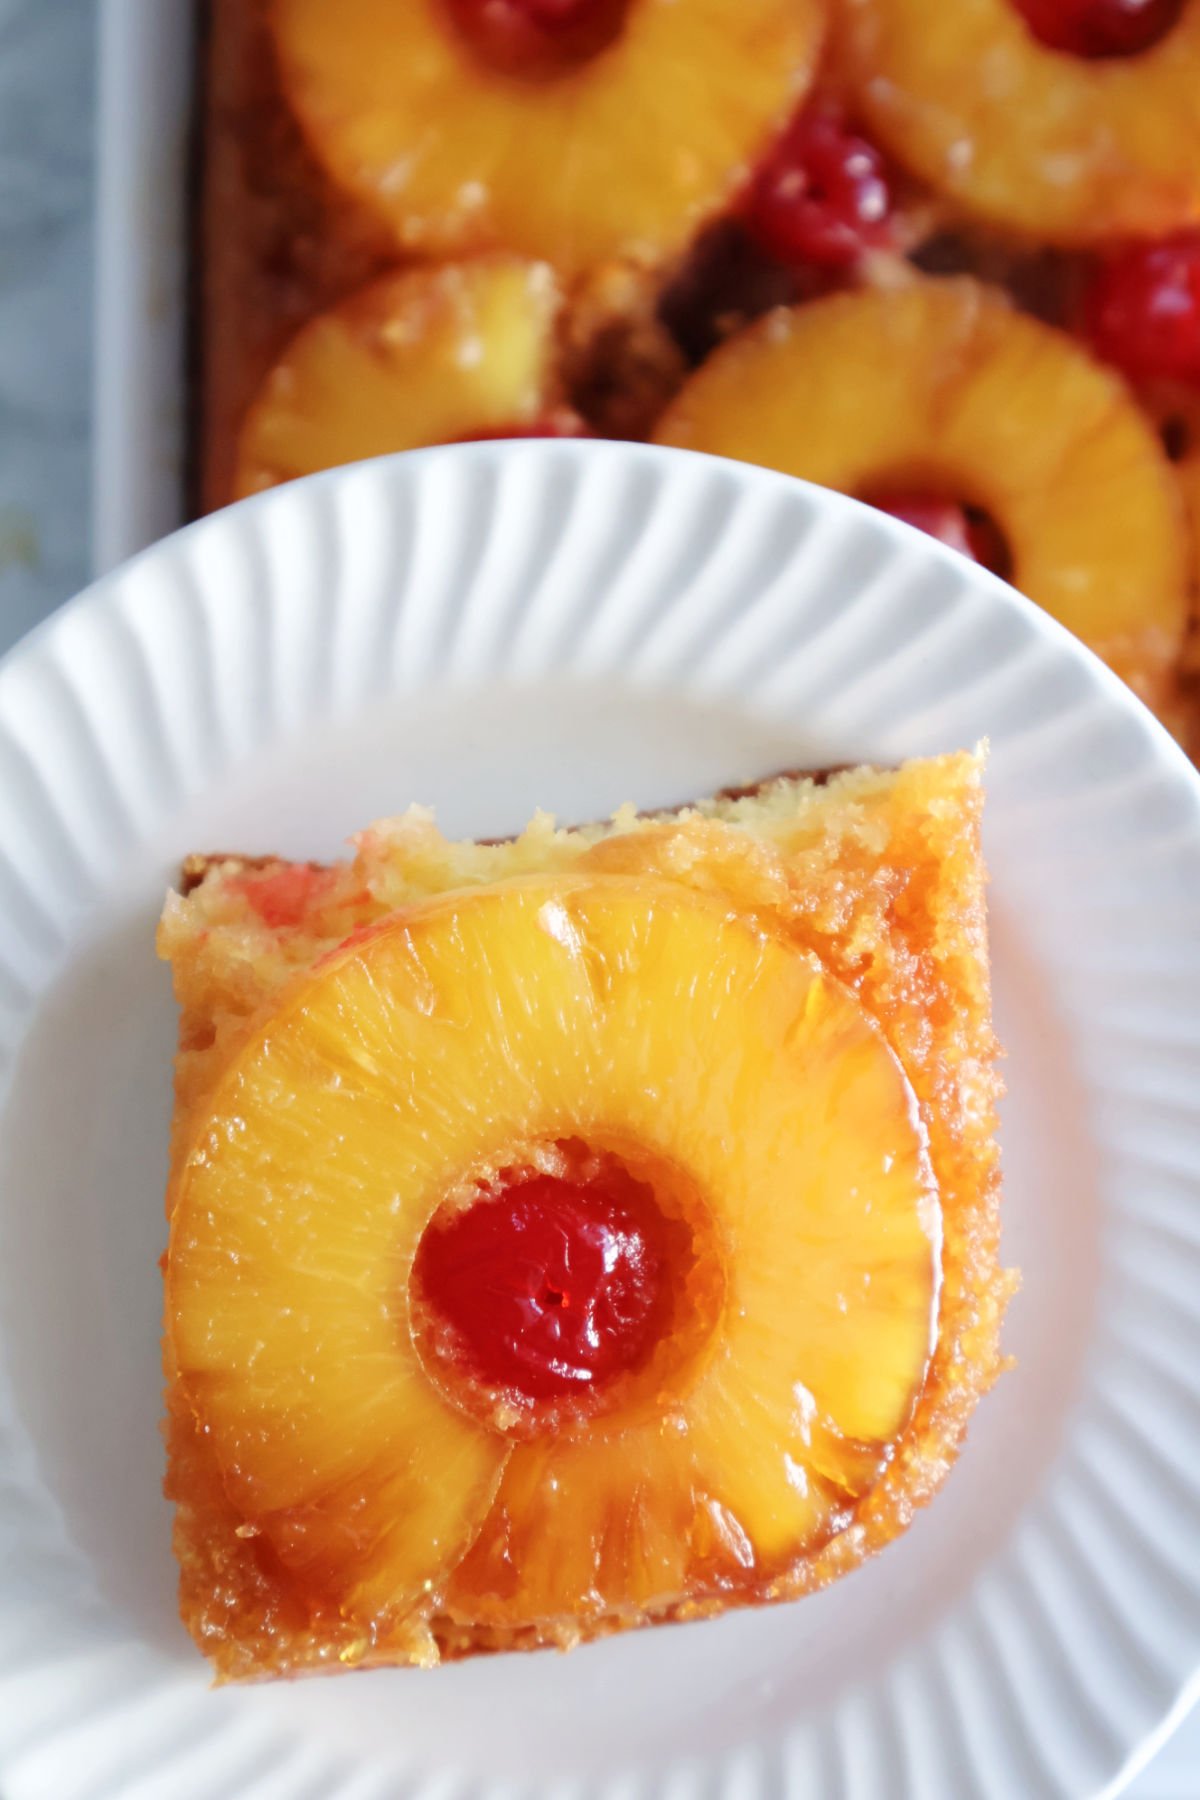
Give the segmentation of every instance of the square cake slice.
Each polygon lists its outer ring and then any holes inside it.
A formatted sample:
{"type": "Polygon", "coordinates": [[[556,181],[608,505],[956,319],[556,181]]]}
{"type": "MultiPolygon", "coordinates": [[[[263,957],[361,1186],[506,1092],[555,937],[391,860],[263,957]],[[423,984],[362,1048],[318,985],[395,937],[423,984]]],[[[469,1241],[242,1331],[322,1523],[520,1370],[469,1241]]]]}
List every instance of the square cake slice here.
{"type": "Polygon", "coordinates": [[[168,1474],[184,1622],[222,1680],[440,1660],[485,1651],[575,1643],[626,1628],[798,1597],[851,1569],[902,1531],[950,1469],[977,1401],[1001,1369],[998,1334],[1012,1279],[999,1265],[998,1094],[980,844],[981,759],[966,753],[884,769],[779,778],[665,815],[622,809],[606,824],[563,830],[542,814],[512,841],[450,842],[420,807],[363,832],[352,860],[328,866],[247,855],[191,858],[159,926],[181,1011],[165,1266],[168,1474]]]}

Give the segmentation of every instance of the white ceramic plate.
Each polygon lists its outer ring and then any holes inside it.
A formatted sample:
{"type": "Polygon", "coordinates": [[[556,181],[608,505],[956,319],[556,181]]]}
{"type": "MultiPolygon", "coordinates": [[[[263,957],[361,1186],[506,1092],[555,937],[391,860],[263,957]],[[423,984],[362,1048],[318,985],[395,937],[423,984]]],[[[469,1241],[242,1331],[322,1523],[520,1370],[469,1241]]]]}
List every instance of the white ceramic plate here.
{"type": "Polygon", "coordinates": [[[1200,1661],[1200,784],[1179,751],[1117,682],[1032,606],[931,541],[853,503],[756,469],[625,445],[521,443],[428,452],[318,477],[192,527],[100,583],[0,667],[0,1058],[8,1087],[0,1138],[0,1783],[7,1800],[518,1800],[977,1800],[1113,1794],[1190,1697],[1200,1661]],[[1020,1365],[984,1405],[946,1490],[899,1544],[837,1588],[791,1607],[636,1635],[578,1652],[216,1693],[175,1617],[168,1512],[159,1494],[158,1254],[175,1017],[151,938],[163,890],[186,849],[246,847],[327,856],[352,828],[416,799],[436,804],[451,832],[502,834],[542,804],[569,818],[664,802],[785,767],[966,746],[992,738],[988,823],[997,1004],[1008,1060],[1006,1252],[1026,1273],[1006,1338],[1020,1365]]]}

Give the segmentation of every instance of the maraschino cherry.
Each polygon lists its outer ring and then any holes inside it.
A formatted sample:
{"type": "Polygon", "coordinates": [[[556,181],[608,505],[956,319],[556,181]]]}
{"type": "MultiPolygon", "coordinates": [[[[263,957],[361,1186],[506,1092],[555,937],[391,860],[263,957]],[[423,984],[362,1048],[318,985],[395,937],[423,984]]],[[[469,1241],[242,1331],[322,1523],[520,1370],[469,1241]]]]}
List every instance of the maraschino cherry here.
{"type": "Polygon", "coordinates": [[[800,113],[753,177],[743,207],[744,224],[759,246],[785,265],[807,264],[839,269],[851,267],[870,249],[888,244],[891,234],[892,193],[885,164],[878,150],[833,114],[820,110],[800,113]]]}
{"type": "Polygon", "coordinates": [[[554,1400],[598,1390],[616,1376],[642,1366],[658,1340],[670,1311],[670,1228],[647,1190],[613,1162],[584,1178],[529,1172],[510,1182],[503,1180],[451,1219],[428,1230],[420,1243],[414,1274],[417,1288],[438,1329],[449,1334],[456,1364],[484,1388],[500,1390],[519,1401],[554,1400]]]}
{"type": "Polygon", "coordinates": [[[229,884],[232,890],[246,898],[263,923],[275,931],[302,926],[310,912],[329,898],[336,883],[336,876],[331,869],[317,865],[282,863],[263,872],[251,872],[235,878],[229,884]]]}
{"type": "Polygon", "coordinates": [[[924,532],[992,572],[1007,578],[1010,572],[1011,558],[1001,532],[986,515],[952,500],[924,492],[895,489],[872,493],[869,501],[875,507],[924,532]]]}
{"type": "Polygon", "coordinates": [[[446,0],[457,27],[488,61],[509,74],[539,76],[554,74],[601,51],[620,33],[627,0],[446,0]]]}
{"type": "Polygon", "coordinates": [[[919,493],[887,492],[872,498],[872,504],[878,509],[922,531],[973,560],[977,560],[971,537],[970,526],[965,509],[955,502],[919,493]]]}
{"type": "Polygon", "coordinates": [[[1182,0],[1013,0],[1035,37],[1049,48],[1088,60],[1133,56],[1150,49],[1173,27],[1182,9],[1182,0]]]}
{"type": "Polygon", "coordinates": [[[1200,384],[1200,232],[1192,230],[1160,241],[1133,245],[1104,261],[1084,296],[1083,330],[1097,353],[1135,379],[1167,379],[1200,384]]]}

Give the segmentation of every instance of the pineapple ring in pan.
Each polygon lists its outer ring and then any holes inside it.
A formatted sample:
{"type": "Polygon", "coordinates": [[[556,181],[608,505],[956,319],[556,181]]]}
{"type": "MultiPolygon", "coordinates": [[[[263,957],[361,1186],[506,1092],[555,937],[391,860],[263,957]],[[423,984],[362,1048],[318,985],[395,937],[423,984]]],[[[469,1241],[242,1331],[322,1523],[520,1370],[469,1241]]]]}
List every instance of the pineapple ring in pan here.
{"type": "Polygon", "coordinates": [[[840,295],[768,316],[721,347],[683,388],[658,425],[656,441],[763,464],[863,498],[890,488],[938,493],[985,508],[1007,539],[1014,584],[1061,621],[1155,704],[1168,692],[1186,624],[1186,554],[1181,503],[1171,467],[1153,429],[1123,384],[1063,333],[1015,311],[999,292],[966,278],[840,295]]]}
{"type": "Polygon", "coordinates": [[[455,28],[450,0],[338,0],[275,0],[273,24],[285,90],[313,148],[335,179],[367,202],[406,248],[439,254],[495,244],[547,260],[570,273],[623,254],[657,258],[681,248],[697,223],[721,208],[754,156],[804,96],[812,78],[824,31],[825,0],[631,0],[615,41],[594,56],[555,78],[522,80],[490,69],[455,28]]]}
{"type": "Polygon", "coordinates": [[[241,498],[301,475],[374,456],[538,423],[553,405],[556,361],[555,328],[562,300],[557,281],[549,266],[500,255],[384,275],[304,325],[265,378],[244,419],[239,437],[234,497],[241,498]]]}
{"type": "Polygon", "coordinates": [[[856,1001],[806,952],[715,898],[664,880],[602,874],[531,877],[442,897],[393,916],[307,973],[221,1077],[177,1181],[167,1275],[169,1340],[183,1390],[212,1443],[231,1502],[307,1588],[371,1623],[445,1594],[457,1614],[519,1621],[668,1603],[732,1585],[761,1586],[838,1530],[880,1476],[921,1392],[935,1334],[941,1215],[918,1106],[897,1058],[856,1001]],[[559,1407],[546,1429],[513,1439],[429,1373],[411,1275],[425,1227],[474,1170],[507,1167],[515,1146],[560,1139],[627,1144],[683,1173],[711,1210],[722,1296],[703,1335],[650,1392],[573,1432],[559,1407]],[[594,1562],[601,1511],[613,1523],[602,1572],[594,1562]],[[508,1586],[492,1579],[497,1554],[510,1572],[508,1586]]]}
{"type": "Polygon", "coordinates": [[[1123,235],[1159,236],[1200,219],[1200,0],[1186,0],[1180,18],[1156,45],[1136,55],[1087,61],[1038,43],[1012,0],[960,0],[932,11],[927,0],[843,0],[842,65],[860,112],[883,144],[912,171],[982,218],[1045,240],[1078,245],[1123,235]]]}

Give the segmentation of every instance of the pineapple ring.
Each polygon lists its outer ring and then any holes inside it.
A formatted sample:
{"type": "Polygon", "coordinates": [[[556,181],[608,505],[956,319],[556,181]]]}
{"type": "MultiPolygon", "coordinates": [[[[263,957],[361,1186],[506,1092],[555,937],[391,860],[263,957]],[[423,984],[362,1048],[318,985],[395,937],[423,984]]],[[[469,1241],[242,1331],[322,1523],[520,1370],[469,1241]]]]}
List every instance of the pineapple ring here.
{"type": "Polygon", "coordinates": [[[1185,545],[1178,492],[1161,443],[1119,378],[1097,364],[1065,334],[1017,312],[995,291],[967,278],[838,295],[770,316],[729,341],[690,379],[660,422],[655,440],[759,463],[859,496],[885,488],[930,488],[985,507],[1006,536],[1013,558],[1013,582],[1152,698],[1168,685],[1186,623],[1185,545]]]}
{"type": "Polygon", "coordinates": [[[580,67],[551,81],[520,81],[488,70],[454,28],[447,0],[407,0],[400,18],[393,0],[275,0],[274,31],[286,91],[311,144],[334,178],[370,203],[406,247],[438,254],[497,243],[575,272],[610,257],[669,254],[682,246],[695,225],[722,206],[756,153],[808,90],[823,34],[824,0],[632,0],[618,39],[580,67]]]}
{"type": "Polygon", "coordinates": [[[168,1332],[180,1382],[213,1446],[231,1502],[303,1583],[364,1620],[401,1615],[436,1591],[482,1533],[518,1535],[529,1589],[509,1598],[521,1616],[568,1612],[597,1587],[567,1501],[581,1467],[594,1494],[625,1505],[626,1534],[604,1593],[609,1605],[682,1596],[697,1573],[760,1580],[838,1527],[883,1466],[918,1397],[931,1352],[940,1268],[940,1211],[916,1100],[897,1059],[855,1000],[806,953],[715,898],[667,881],[604,874],[527,878],[447,896],[396,915],[307,974],[221,1077],[177,1181],[167,1275],[168,1332]],[[503,1166],[512,1146],[550,1137],[632,1141],[687,1172],[710,1203],[723,1246],[724,1307],[703,1348],[648,1410],[645,1398],[586,1437],[517,1445],[447,1399],[424,1369],[408,1286],[421,1234],[466,1169],[503,1166]],[[506,1464],[515,1483],[486,1531],[506,1464]]]}
{"type": "Polygon", "coordinates": [[[927,0],[843,0],[844,69],[865,120],[898,161],[984,219],[1063,244],[1082,244],[1122,235],[1158,236],[1200,219],[1200,123],[1195,102],[1200,86],[1200,0],[1186,0],[1180,18],[1160,42],[1136,56],[1089,61],[1050,49],[1037,41],[1011,0],[957,0],[931,18],[927,0]]]}
{"type": "Polygon", "coordinates": [[[238,447],[234,497],[241,498],[287,480],[339,464],[532,422],[543,414],[553,390],[556,324],[562,297],[549,266],[498,256],[383,276],[303,326],[267,375],[243,422],[238,447]]]}

